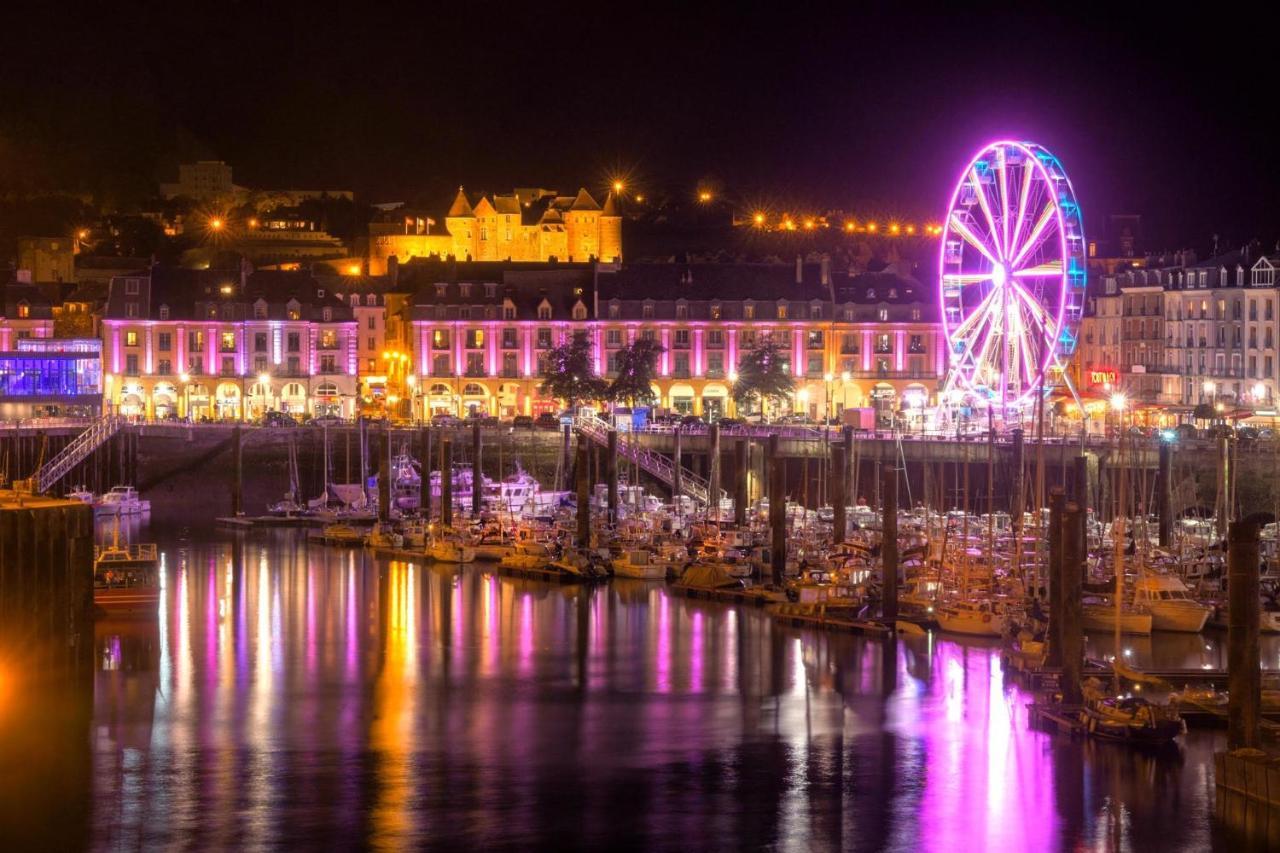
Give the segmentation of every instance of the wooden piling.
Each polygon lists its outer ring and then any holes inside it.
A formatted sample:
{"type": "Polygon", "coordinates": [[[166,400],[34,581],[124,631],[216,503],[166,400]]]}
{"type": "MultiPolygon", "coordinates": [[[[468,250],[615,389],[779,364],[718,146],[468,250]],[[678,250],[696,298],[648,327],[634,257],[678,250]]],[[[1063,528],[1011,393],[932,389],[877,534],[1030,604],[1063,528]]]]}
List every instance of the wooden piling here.
{"type": "Polygon", "coordinates": [[[883,495],[881,551],[882,577],[882,614],[885,621],[891,623],[896,621],[898,613],[898,545],[897,539],[898,487],[899,469],[893,465],[884,467],[882,491],[883,495]]]}
{"type": "Polygon", "coordinates": [[[482,454],[482,440],[480,424],[478,418],[472,428],[472,512],[473,518],[478,518],[481,514],[483,495],[482,454]]]}
{"type": "Polygon", "coordinates": [[[673,501],[679,506],[682,484],[682,459],[681,436],[681,426],[676,424],[673,431],[673,470],[672,491],[673,501]]]}
{"type": "Polygon", "coordinates": [[[832,475],[829,479],[831,490],[831,499],[833,507],[833,530],[832,541],[833,545],[837,545],[845,541],[847,537],[847,519],[844,471],[846,467],[846,446],[837,443],[831,446],[831,460],[832,475]]]}
{"type": "Polygon", "coordinates": [[[741,527],[745,527],[747,520],[747,506],[749,502],[748,491],[749,482],[748,439],[736,439],[734,447],[736,479],[735,480],[734,515],[735,524],[741,527]]]}
{"type": "Polygon", "coordinates": [[[382,433],[378,456],[378,521],[384,524],[389,523],[392,498],[391,482],[392,478],[390,462],[391,440],[391,434],[389,426],[382,433]]]}
{"type": "Polygon", "coordinates": [[[419,511],[424,520],[429,521],[431,514],[431,503],[432,499],[431,486],[431,426],[423,426],[421,430],[420,449],[420,482],[419,511]]]}
{"type": "Polygon", "coordinates": [[[1230,522],[1228,534],[1228,695],[1228,749],[1258,747],[1261,697],[1261,679],[1260,660],[1259,527],[1255,521],[1244,520],[1230,522]]]}
{"type": "Polygon", "coordinates": [[[452,462],[452,440],[445,438],[440,445],[440,458],[439,465],[442,495],[441,500],[441,522],[446,527],[451,527],[453,520],[453,485],[452,462]]]}
{"type": "Polygon", "coordinates": [[[1062,519],[1061,600],[1062,693],[1064,704],[1078,704],[1082,701],[1081,688],[1081,675],[1083,663],[1083,636],[1081,591],[1085,554],[1081,547],[1084,540],[1085,512],[1077,502],[1068,502],[1061,514],[1062,519]]]}
{"type": "Polygon", "coordinates": [[[1156,479],[1158,518],[1158,543],[1163,548],[1171,547],[1173,543],[1172,532],[1173,528],[1171,471],[1172,459],[1172,446],[1170,442],[1161,439],[1159,446],[1159,462],[1158,475],[1156,479]]]}
{"type": "Polygon", "coordinates": [[[718,423],[712,423],[708,429],[709,452],[708,457],[708,517],[718,524],[720,520],[720,488],[721,474],[719,428],[718,423]]]}
{"type": "Polygon", "coordinates": [[[780,452],[780,439],[776,432],[769,436],[768,445],[770,520],[772,531],[772,538],[770,551],[772,578],[773,585],[780,587],[783,583],[786,561],[786,543],[785,482],[784,464],[780,452]]]}
{"type": "Polygon", "coordinates": [[[618,445],[618,435],[616,429],[610,429],[607,434],[607,446],[605,462],[605,468],[607,484],[608,519],[611,524],[616,524],[618,519],[618,469],[617,465],[618,445]]]}
{"type": "Polygon", "coordinates": [[[590,540],[590,480],[588,472],[588,448],[586,440],[580,434],[577,451],[576,478],[577,504],[576,518],[577,524],[577,545],[581,548],[589,548],[590,540]]]}
{"type": "Polygon", "coordinates": [[[1048,567],[1048,590],[1050,609],[1047,642],[1048,649],[1046,663],[1049,667],[1061,667],[1063,659],[1062,632],[1063,618],[1062,607],[1063,597],[1062,558],[1063,554],[1062,525],[1062,516],[1065,506],[1065,495],[1061,486],[1053,486],[1049,493],[1048,567]]]}

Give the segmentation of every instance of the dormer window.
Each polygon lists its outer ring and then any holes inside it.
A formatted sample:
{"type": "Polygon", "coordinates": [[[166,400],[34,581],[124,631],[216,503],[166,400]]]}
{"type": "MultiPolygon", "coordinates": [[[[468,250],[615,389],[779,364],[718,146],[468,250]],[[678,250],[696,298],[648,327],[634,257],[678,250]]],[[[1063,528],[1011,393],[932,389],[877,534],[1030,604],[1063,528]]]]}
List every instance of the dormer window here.
{"type": "Polygon", "coordinates": [[[642,317],[646,319],[651,319],[654,315],[654,304],[650,301],[646,301],[642,306],[642,317]]]}
{"type": "Polygon", "coordinates": [[[442,299],[446,297],[447,284],[443,283],[438,283],[435,285],[436,297],[442,299]]]}
{"type": "Polygon", "coordinates": [[[788,318],[788,306],[786,302],[780,301],[777,306],[777,319],[784,320],[788,318]]]}
{"type": "Polygon", "coordinates": [[[300,320],[300,304],[295,300],[291,299],[287,305],[287,316],[289,320],[300,320]]]}
{"type": "Polygon", "coordinates": [[[688,305],[682,301],[677,303],[675,310],[676,314],[676,319],[684,320],[688,318],[688,305]]]}
{"type": "Polygon", "coordinates": [[[821,319],[822,313],[821,305],[818,303],[812,303],[810,307],[810,319],[821,319]]]}
{"type": "Polygon", "coordinates": [[[503,305],[502,310],[503,320],[512,320],[516,319],[516,308],[513,302],[509,299],[505,299],[503,305]]]}
{"type": "Polygon", "coordinates": [[[24,299],[17,304],[17,314],[19,318],[28,318],[30,315],[30,306],[24,299]]]}
{"type": "Polygon", "coordinates": [[[709,308],[710,318],[712,320],[720,320],[722,315],[722,311],[720,303],[712,303],[709,308]]]}
{"type": "Polygon", "coordinates": [[[322,317],[324,322],[332,322],[332,310],[329,306],[322,309],[322,317]]]}
{"type": "Polygon", "coordinates": [[[610,319],[616,319],[620,318],[620,305],[616,300],[609,303],[608,308],[608,315],[610,319]]]}
{"type": "Polygon", "coordinates": [[[377,302],[377,296],[371,293],[366,295],[365,300],[365,306],[376,306],[377,302]]]}
{"type": "Polygon", "coordinates": [[[468,283],[461,283],[459,286],[459,296],[462,298],[470,298],[471,292],[471,285],[468,283]]]}
{"type": "Polygon", "coordinates": [[[254,319],[266,319],[268,315],[268,306],[264,299],[259,298],[254,305],[254,319]]]}
{"type": "Polygon", "coordinates": [[[360,298],[358,294],[350,294],[350,305],[353,307],[358,307],[360,303],[360,298]]]}
{"type": "Polygon", "coordinates": [[[552,316],[552,309],[550,303],[544,298],[537,308],[537,318],[540,320],[550,320],[552,316]]]}
{"type": "Polygon", "coordinates": [[[587,309],[584,303],[580,300],[574,304],[572,311],[572,318],[579,321],[587,319],[587,309]]]}
{"type": "Polygon", "coordinates": [[[876,299],[876,293],[874,289],[868,289],[867,293],[867,297],[870,301],[876,299]]]}
{"type": "Polygon", "coordinates": [[[158,318],[161,320],[168,320],[170,317],[170,310],[168,304],[163,304],[159,306],[158,313],[158,318]]]}
{"type": "Polygon", "coordinates": [[[496,293],[497,287],[496,283],[487,283],[484,285],[485,291],[485,297],[489,299],[496,298],[496,293]]]}
{"type": "Polygon", "coordinates": [[[755,305],[749,301],[743,304],[743,319],[748,320],[755,320],[755,305]]]}
{"type": "Polygon", "coordinates": [[[323,289],[318,289],[317,292],[317,298],[323,299],[325,296],[325,290],[323,289]]]}
{"type": "Polygon", "coordinates": [[[897,300],[897,292],[896,288],[890,288],[888,294],[888,300],[897,300]]]}

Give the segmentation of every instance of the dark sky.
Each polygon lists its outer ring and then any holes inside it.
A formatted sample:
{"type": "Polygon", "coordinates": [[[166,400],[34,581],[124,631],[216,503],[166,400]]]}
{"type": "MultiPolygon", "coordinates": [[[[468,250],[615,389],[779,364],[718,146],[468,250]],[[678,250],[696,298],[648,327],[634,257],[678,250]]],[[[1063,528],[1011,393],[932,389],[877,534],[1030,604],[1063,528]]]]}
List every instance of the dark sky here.
{"type": "Polygon", "coordinates": [[[262,187],[352,187],[369,200],[433,200],[461,182],[474,189],[505,189],[515,185],[600,186],[611,171],[624,168],[648,192],[690,192],[700,179],[714,178],[730,197],[767,202],[804,199],[885,213],[937,218],[956,173],[977,145],[1004,134],[1037,140],[1058,154],[1072,178],[1090,230],[1112,213],[1142,213],[1148,246],[1206,245],[1215,231],[1229,241],[1280,236],[1280,152],[1272,139],[1278,75],[1271,44],[1274,22],[1205,7],[1197,18],[1129,19],[1114,6],[1076,17],[993,9],[955,14],[908,2],[876,11],[786,3],[736,6],[533,2],[507,14],[502,3],[416,3],[391,12],[380,3],[237,3],[224,0],[134,10],[120,3],[81,12],[57,3],[41,11],[6,10],[0,91],[0,182],[7,186],[92,182],[96,186],[152,180],[179,157],[215,156],[233,163],[238,182],[262,187]]]}

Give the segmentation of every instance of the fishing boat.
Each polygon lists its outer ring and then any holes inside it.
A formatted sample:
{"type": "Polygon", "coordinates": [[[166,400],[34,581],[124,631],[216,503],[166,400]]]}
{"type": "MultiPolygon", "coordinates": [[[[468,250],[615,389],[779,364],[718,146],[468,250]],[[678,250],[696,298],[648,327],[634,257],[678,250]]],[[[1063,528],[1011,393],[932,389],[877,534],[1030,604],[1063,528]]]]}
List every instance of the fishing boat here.
{"type": "Polygon", "coordinates": [[[550,562],[549,567],[586,581],[596,581],[606,579],[608,574],[606,567],[598,555],[588,549],[569,547],[564,549],[561,555],[550,562]]]}
{"type": "Polygon", "coordinates": [[[347,545],[360,545],[364,538],[358,529],[347,523],[338,522],[325,525],[321,535],[326,544],[347,545]]]}
{"type": "Polygon", "coordinates": [[[131,486],[115,486],[108,492],[102,495],[95,505],[95,515],[108,516],[135,515],[150,512],[150,501],[141,499],[136,489],[131,486]]]}
{"type": "Polygon", "coordinates": [[[988,601],[966,600],[959,600],[935,607],[934,614],[940,629],[945,632],[974,636],[999,637],[1005,635],[1006,619],[1003,613],[996,612],[994,605],[988,601]]]}
{"type": "Polygon", "coordinates": [[[405,544],[403,535],[391,527],[377,522],[370,531],[365,540],[367,546],[375,548],[402,548],[405,544]]]}
{"type": "Polygon", "coordinates": [[[1078,714],[1087,734],[1098,739],[1153,745],[1168,743],[1186,731],[1185,723],[1174,705],[1158,705],[1144,698],[1131,696],[1116,697],[1095,696],[1086,698],[1084,707],[1078,714]]]}
{"type": "Polygon", "coordinates": [[[155,615],[160,597],[157,549],[155,543],[138,543],[120,544],[119,519],[117,515],[111,545],[95,546],[94,575],[94,606],[111,617],[147,617],[155,615]]]}
{"type": "Polygon", "coordinates": [[[502,557],[499,562],[499,568],[522,570],[536,570],[545,569],[551,561],[551,554],[548,548],[543,543],[531,540],[516,543],[511,553],[502,557]]]}
{"type": "Polygon", "coordinates": [[[659,554],[648,548],[632,548],[625,551],[619,556],[611,560],[612,571],[616,576],[649,580],[665,580],[669,571],[684,566],[672,559],[665,559],[659,554]]]}
{"type": "Polygon", "coordinates": [[[1091,599],[1082,604],[1082,626],[1085,631],[1114,632],[1118,627],[1121,634],[1149,635],[1152,631],[1153,625],[1152,615],[1149,611],[1126,607],[1119,610],[1106,599],[1091,599]]]}
{"type": "Polygon", "coordinates": [[[444,563],[456,563],[460,564],[474,562],[476,558],[476,552],[472,547],[464,544],[451,536],[435,536],[427,547],[427,554],[434,561],[444,563]]]}
{"type": "Polygon", "coordinates": [[[1133,598],[1135,606],[1150,613],[1154,630],[1198,633],[1203,629],[1212,612],[1212,608],[1192,598],[1189,591],[1180,579],[1171,575],[1146,573],[1137,580],[1133,598]]]}

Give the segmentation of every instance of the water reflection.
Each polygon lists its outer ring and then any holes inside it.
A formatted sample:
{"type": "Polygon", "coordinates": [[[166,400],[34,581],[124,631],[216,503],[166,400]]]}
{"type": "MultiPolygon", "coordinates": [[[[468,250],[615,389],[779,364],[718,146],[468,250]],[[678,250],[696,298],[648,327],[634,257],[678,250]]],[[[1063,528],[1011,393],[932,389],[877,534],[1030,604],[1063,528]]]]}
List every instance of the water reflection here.
{"type": "MultiPolygon", "coordinates": [[[[318,846],[605,846],[1061,850],[1080,847],[1213,846],[1211,751],[1218,735],[1192,733],[1182,747],[1157,755],[1078,743],[1029,730],[1023,691],[1005,680],[994,646],[914,638],[890,644],[777,628],[764,612],[671,597],[662,586],[624,580],[596,589],[559,587],[503,577],[483,568],[447,569],[309,546],[297,533],[165,547],[164,600],[156,623],[99,626],[93,734],[94,837],[101,847],[153,846],[195,837],[209,847],[318,846]]],[[[1141,654],[1198,659],[1204,649],[1165,649],[1159,640],[1141,654]]]]}

